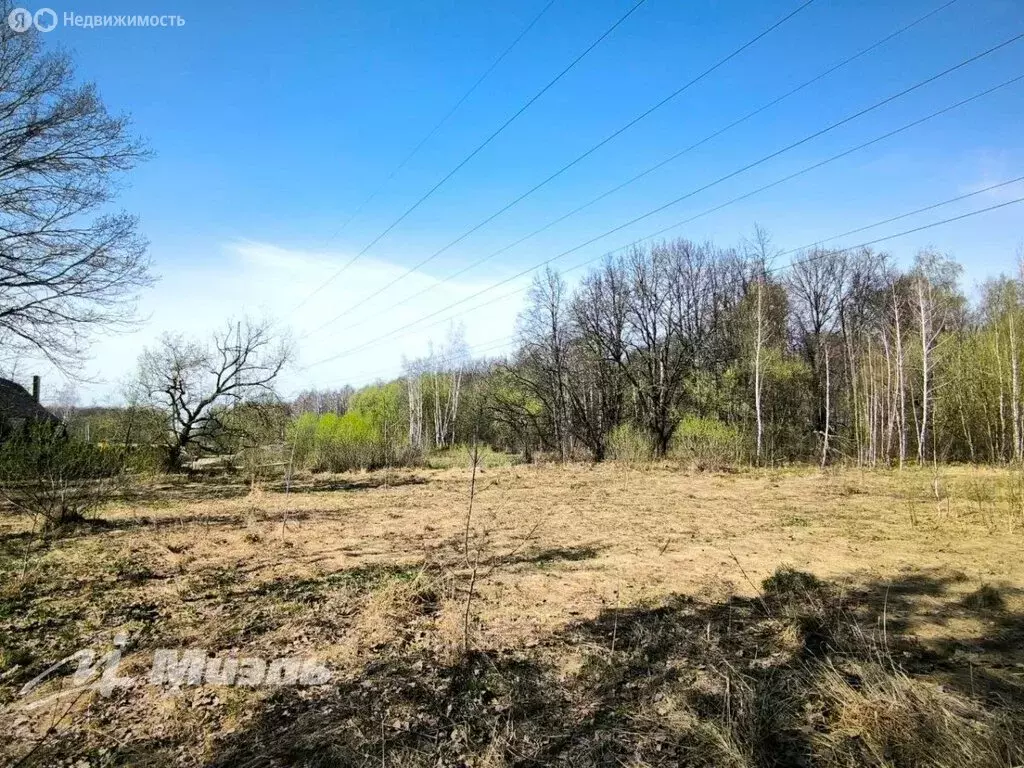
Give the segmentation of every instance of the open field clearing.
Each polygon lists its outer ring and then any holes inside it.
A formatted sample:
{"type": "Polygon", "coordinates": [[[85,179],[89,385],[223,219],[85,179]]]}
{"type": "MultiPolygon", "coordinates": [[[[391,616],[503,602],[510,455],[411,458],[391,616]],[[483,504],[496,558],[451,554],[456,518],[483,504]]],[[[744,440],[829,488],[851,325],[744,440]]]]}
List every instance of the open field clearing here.
{"type": "Polygon", "coordinates": [[[289,491],[231,481],[160,481],[102,513],[102,520],[57,540],[41,541],[18,518],[4,518],[1,623],[4,750],[12,764],[121,765],[340,765],[679,764],[957,764],[1014,765],[1022,760],[1014,726],[1024,694],[1024,574],[1019,474],[993,469],[946,468],[939,472],[761,471],[716,474],[605,465],[593,467],[516,466],[487,468],[478,473],[468,529],[469,472],[458,468],[302,478],[289,491]],[[154,649],[201,649],[212,657],[314,658],[332,673],[329,683],[304,686],[150,685],[154,649]],[[23,697],[18,691],[49,665],[83,648],[110,651],[119,632],[128,636],[118,674],[134,679],[106,695],[92,690],[43,699],[71,688],[72,663],[23,697]]]}

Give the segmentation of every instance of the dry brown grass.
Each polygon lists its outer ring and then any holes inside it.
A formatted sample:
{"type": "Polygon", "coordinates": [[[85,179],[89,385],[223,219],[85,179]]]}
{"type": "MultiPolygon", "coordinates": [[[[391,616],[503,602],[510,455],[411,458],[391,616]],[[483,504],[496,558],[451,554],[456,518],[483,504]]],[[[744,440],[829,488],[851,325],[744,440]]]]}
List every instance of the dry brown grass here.
{"type": "MultiPolygon", "coordinates": [[[[851,470],[691,473],[669,466],[609,466],[493,466],[478,475],[468,558],[463,549],[469,471],[454,469],[391,472],[385,488],[382,474],[302,478],[288,495],[271,485],[253,490],[242,483],[161,480],[104,512],[102,522],[58,539],[39,540],[19,518],[0,517],[0,722],[16,737],[6,745],[11,757],[25,753],[53,724],[53,712],[24,712],[16,690],[49,664],[82,647],[108,648],[119,630],[133,638],[125,669],[144,670],[153,647],[181,647],[277,656],[316,655],[345,682],[325,692],[194,688],[171,694],[146,685],[78,702],[36,755],[73,755],[96,764],[203,765],[247,752],[232,734],[266,739],[282,696],[293,714],[315,708],[301,732],[290,731],[292,761],[335,766],[383,754],[389,764],[417,764],[425,746],[409,735],[442,729],[459,748],[434,755],[479,765],[518,764],[525,753],[549,761],[659,763],[762,765],[770,724],[763,697],[781,694],[760,676],[779,667],[793,701],[822,701],[823,736],[786,742],[783,756],[830,755],[828,764],[927,765],[932,753],[902,752],[893,743],[914,723],[923,743],[944,744],[949,761],[967,749],[985,765],[1008,765],[1001,700],[1013,703],[1022,686],[1013,644],[1024,609],[1024,569],[1019,554],[1024,525],[1019,476],[1004,470],[963,468],[896,473],[851,470]],[[609,706],[628,710],[628,723],[611,718],[633,741],[628,752],[601,751],[590,728],[553,752],[560,708],[587,722],[609,706]],[[867,638],[857,656],[859,679],[814,644],[836,632],[814,624],[837,610],[867,638]],[[383,700],[338,720],[320,711],[348,712],[336,697],[349,682],[383,700]],[[681,651],[709,658],[681,683],[662,674],[681,651]],[[911,640],[921,668],[908,673],[890,653],[911,640]],[[614,692],[644,665],[661,684],[614,692]],[[464,654],[467,591],[472,579],[474,597],[469,618],[471,654],[464,654]],[[440,688],[410,698],[402,687],[418,680],[440,688]],[[817,578],[780,576],[760,587],[782,565],[817,578]],[[488,680],[485,701],[465,677],[488,680]],[[534,699],[540,714],[532,720],[518,710],[534,699]],[[563,685],[570,700],[552,700],[549,688],[563,685]],[[665,615],[679,625],[665,641],[665,615]],[[697,600],[679,607],[677,594],[697,600]]],[[[784,710],[775,729],[792,729],[784,710]]]]}
{"type": "Polygon", "coordinates": [[[1020,737],[1012,732],[1015,724],[989,712],[977,701],[945,690],[933,682],[916,680],[901,671],[875,664],[848,664],[842,669],[824,665],[815,685],[832,713],[830,728],[816,737],[817,750],[824,755],[851,754],[863,763],[934,766],[938,768],[1013,765],[1013,754],[1022,748],[1020,737]]]}

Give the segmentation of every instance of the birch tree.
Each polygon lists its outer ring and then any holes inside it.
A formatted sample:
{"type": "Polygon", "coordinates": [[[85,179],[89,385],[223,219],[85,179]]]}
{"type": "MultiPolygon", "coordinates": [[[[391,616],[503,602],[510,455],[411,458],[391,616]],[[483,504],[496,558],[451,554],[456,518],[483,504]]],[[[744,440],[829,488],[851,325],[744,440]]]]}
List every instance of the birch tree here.
{"type": "Polygon", "coordinates": [[[918,463],[925,464],[929,434],[930,418],[934,386],[935,350],[943,333],[953,318],[953,313],[959,309],[955,284],[960,268],[950,260],[934,251],[920,251],[915,258],[915,266],[911,276],[913,288],[912,292],[918,324],[917,332],[919,337],[921,374],[920,415],[917,421],[917,445],[918,463]]]}

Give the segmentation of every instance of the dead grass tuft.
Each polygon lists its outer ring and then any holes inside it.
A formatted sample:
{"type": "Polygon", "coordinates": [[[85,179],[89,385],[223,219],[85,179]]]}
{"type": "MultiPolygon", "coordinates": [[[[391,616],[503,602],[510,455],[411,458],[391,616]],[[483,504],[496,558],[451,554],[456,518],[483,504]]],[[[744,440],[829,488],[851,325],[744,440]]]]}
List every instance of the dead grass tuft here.
{"type": "Polygon", "coordinates": [[[911,766],[1001,768],[1018,763],[1024,750],[1020,729],[1022,722],[1019,712],[1012,718],[989,711],[968,697],[944,690],[934,683],[913,679],[900,669],[889,664],[845,662],[840,668],[830,662],[822,665],[816,680],[816,688],[826,705],[828,729],[815,736],[815,748],[833,765],[911,766]]]}
{"type": "Polygon", "coordinates": [[[375,588],[367,595],[354,626],[354,632],[360,653],[372,653],[403,638],[415,618],[431,615],[436,612],[441,598],[439,581],[431,577],[424,568],[417,571],[406,570],[387,578],[382,585],[375,588]]]}
{"type": "Polygon", "coordinates": [[[971,610],[982,613],[1002,611],[1006,609],[1006,602],[1000,590],[988,584],[982,584],[977,590],[965,596],[961,601],[961,605],[971,610]]]}

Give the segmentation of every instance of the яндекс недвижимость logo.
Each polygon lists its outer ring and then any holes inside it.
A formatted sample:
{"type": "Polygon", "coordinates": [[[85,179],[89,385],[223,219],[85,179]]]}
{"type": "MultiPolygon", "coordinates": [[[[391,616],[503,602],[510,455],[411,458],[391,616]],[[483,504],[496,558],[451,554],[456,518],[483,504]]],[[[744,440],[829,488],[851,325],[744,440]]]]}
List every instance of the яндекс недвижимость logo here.
{"type": "Polygon", "coordinates": [[[15,8],[8,15],[8,25],[16,32],[26,32],[33,26],[41,32],[50,32],[57,26],[58,20],[56,12],[49,8],[41,8],[34,13],[24,8],[15,8]]]}

